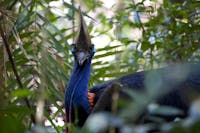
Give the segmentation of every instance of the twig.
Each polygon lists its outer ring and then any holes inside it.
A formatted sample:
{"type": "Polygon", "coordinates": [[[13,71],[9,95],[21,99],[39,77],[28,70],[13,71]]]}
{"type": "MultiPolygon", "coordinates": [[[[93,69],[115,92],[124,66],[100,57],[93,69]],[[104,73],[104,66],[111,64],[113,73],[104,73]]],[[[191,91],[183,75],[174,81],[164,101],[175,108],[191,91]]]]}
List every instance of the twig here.
{"type": "MultiPolygon", "coordinates": [[[[20,88],[24,88],[23,86],[20,78],[16,68],[16,65],[12,57],[12,54],[9,47],[8,40],[8,39],[5,32],[4,33],[3,28],[1,24],[0,26],[0,34],[2,38],[4,44],[9,58],[9,60],[11,63],[12,68],[17,81],[20,88]]],[[[30,104],[30,103],[27,98],[24,98],[24,100],[27,106],[31,111],[32,109],[32,108],[30,104]]],[[[35,118],[33,114],[31,114],[31,119],[34,124],[36,123],[35,118]]]]}
{"type": "MultiPolygon", "coordinates": [[[[138,13],[138,11],[134,11],[136,12],[136,16],[138,20],[140,25],[141,25],[142,30],[145,34],[145,31],[143,23],[142,24],[141,19],[138,13]]],[[[132,3],[135,4],[135,2],[136,1],[132,0],[132,3]]]]}
{"type": "MultiPolygon", "coordinates": [[[[74,9],[72,9],[72,33],[73,35],[75,31],[75,27],[74,14],[74,9]]],[[[72,5],[74,8],[74,0],[71,0],[72,5]]],[[[74,42],[74,35],[73,37],[73,44],[74,42]]]]}
{"type": "Polygon", "coordinates": [[[6,10],[11,10],[15,4],[16,4],[18,0],[14,0],[12,4],[6,8],[8,9],[6,10]]]}

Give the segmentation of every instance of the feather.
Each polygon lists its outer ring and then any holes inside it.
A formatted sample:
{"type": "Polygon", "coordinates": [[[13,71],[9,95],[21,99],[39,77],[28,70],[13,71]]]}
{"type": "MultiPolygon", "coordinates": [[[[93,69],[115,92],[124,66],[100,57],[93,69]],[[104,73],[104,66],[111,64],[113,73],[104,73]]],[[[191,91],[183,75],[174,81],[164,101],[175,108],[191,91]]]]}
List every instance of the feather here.
{"type": "MultiPolygon", "coordinates": [[[[111,107],[112,101],[111,97],[113,89],[113,84],[117,83],[121,84],[121,89],[129,89],[143,93],[145,93],[151,88],[147,88],[152,84],[146,84],[149,82],[153,82],[154,87],[156,87],[159,83],[159,85],[155,91],[156,97],[155,101],[159,104],[162,105],[166,105],[178,108],[179,109],[184,111],[183,115],[179,116],[181,117],[185,117],[187,115],[189,106],[192,101],[187,100],[189,96],[190,98],[191,91],[196,91],[199,97],[200,95],[200,64],[188,63],[187,64],[183,64],[171,65],[167,67],[148,71],[144,71],[138,72],[131,74],[126,75],[118,78],[95,86],[89,89],[89,92],[95,94],[95,105],[93,111],[93,112],[104,111],[111,111],[111,107]],[[157,76],[155,75],[159,76],[157,78],[152,76],[157,76]]],[[[119,90],[120,98],[125,98],[129,97],[128,95],[124,95],[123,91],[119,90]]],[[[178,116],[174,116],[170,117],[166,117],[166,120],[173,120],[173,119],[178,116]]]]}

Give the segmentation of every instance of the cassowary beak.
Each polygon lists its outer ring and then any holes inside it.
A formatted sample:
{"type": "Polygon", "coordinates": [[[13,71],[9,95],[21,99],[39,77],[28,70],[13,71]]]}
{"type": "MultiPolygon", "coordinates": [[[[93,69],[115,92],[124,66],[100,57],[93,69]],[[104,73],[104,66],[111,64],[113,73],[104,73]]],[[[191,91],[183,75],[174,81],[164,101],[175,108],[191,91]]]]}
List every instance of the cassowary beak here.
{"type": "Polygon", "coordinates": [[[82,66],[84,62],[88,57],[88,53],[80,52],[78,52],[77,59],[79,65],[82,66]]]}
{"type": "Polygon", "coordinates": [[[91,42],[91,38],[90,40],[88,29],[86,24],[83,18],[82,12],[79,6],[80,23],[78,29],[77,35],[75,41],[75,47],[76,51],[75,52],[77,61],[80,66],[83,65],[84,62],[88,57],[90,50],[91,42]]]}

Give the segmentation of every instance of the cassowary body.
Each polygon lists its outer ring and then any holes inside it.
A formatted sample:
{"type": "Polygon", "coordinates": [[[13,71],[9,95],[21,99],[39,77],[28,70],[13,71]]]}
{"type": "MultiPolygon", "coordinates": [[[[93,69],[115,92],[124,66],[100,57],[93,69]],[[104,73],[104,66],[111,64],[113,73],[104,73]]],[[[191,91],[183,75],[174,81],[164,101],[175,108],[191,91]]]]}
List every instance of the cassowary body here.
{"type": "MultiPolygon", "coordinates": [[[[91,112],[102,111],[111,111],[112,100],[110,95],[106,95],[107,91],[110,90],[112,91],[112,85],[117,82],[122,85],[122,89],[127,88],[137,91],[144,92],[148,90],[148,86],[147,81],[152,81],[156,85],[156,91],[158,91],[160,96],[157,96],[155,100],[158,104],[172,106],[180,109],[184,111],[182,117],[186,116],[189,104],[187,95],[190,90],[200,90],[200,65],[196,64],[192,64],[172,65],[168,67],[160,69],[148,71],[139,72],[123,76],[115,80],[110,81],[100,84],[89,89],[90,93],[94,94],[94,109],[91,108],[91,100],[88,96],[88,85],[90,74],[91,61],[94,54],[94,48],[91,43],[87,29],[80,10],[80,25],[78,33],[73,50],[72,51],[75,60],[74,67],[68,86],[65,93],[65,99],[66,119],[67,123],[75,123],[79,126],[82,127],[88,116],[91,112]],[[149,79],[149,75],[153,77],[149,79]]],[[[174,116],[168,118],[173,121],[174,116]]],[[[122,94],[123,93],[119,89],[119,93],[122,94]]],[[[66,132],[69,132],[69,129],[67,128],[66,132]]]]}
{"type": "MultiPolygon", "coordinates": [[[[196,93],[200,97],[200,64],[188,63],[187,64],[183,64],[171,65],[164,68],[147,71],[136,72],[136,73],[126,75],[114,80],[109,81],[95,86],[89,89],[90,92],[95,94],[95,96],[93,112],[104,111],[111,111],[112,97],[104,96],[106,93],[110,93],[109,89],[111,89],[111,95],[113,90],[112,85],[117,82],[121,85],[121,89],[128,89],[133,90],[136,92],[147,93],[148,89],[154,89],[155,89],[155,94],[157,93],[153,102],[155,102],[161,105],[171,106],[179,109],[184,112],[178,116],[168,116],[164,118],[170,121],[177,117],[183,117],[187,116],[188,111],[191,101],[198,97],[193,97],[190,93],[196,93]],[[154,84],[153,88],[148,87],[152,85],[147,83],[149,80],[154,84]],[[152,75],[152,80],[148,77],[152,75]],[[160,84],[160,86],[156,85],[160,84]]],[[[125,92],[119,90],[120,97],[127,99],[128,95],[123,93],[125,92]]],[[[135,122],[141,122],[139,119],[135,122]]]]}

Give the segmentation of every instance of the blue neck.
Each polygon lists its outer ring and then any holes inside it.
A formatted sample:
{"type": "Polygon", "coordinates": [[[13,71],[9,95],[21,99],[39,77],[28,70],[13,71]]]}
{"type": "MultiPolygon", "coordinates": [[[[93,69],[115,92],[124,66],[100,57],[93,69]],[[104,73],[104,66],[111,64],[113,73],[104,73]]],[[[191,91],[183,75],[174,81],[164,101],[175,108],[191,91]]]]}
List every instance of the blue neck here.
{"type": "Polygon", "coordinates": [[[85,63],[81,66],[78,65],[77,61],[75,61],[74,68],[65,93],[65,106],[66,112],[67,122],[74,122],[75,116],[75,111],[81,108],[82,109],[89,115],[90,109],[88,98],[88,84],[90,77],[90,69],[92,57],[90,58],[84,62],[85,63]]]}

